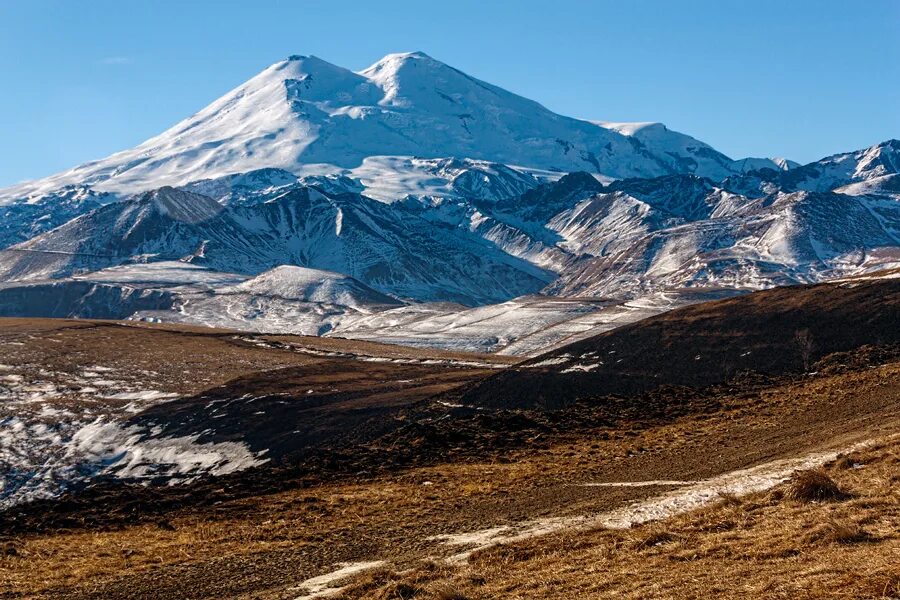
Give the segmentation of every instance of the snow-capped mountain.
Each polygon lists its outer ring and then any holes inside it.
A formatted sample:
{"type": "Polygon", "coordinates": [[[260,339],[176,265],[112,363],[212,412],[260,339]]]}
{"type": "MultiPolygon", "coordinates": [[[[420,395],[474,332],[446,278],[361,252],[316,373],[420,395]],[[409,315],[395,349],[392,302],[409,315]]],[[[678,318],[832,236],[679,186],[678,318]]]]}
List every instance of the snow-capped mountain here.
{"type": "MultiPolygon", "coordinates": [[[[539,104],[472,77],[421,52],[389,55],[358,74],[312,56],[293,56],[270,67],[179,124],[136,147],[47,178],[0,191],[0,201],[10,201],[39,193],[50,193],[66,185],[90,185],[96,190],[127,194],[265,169],[279,169],[295,175],[350,175],[373,189],[368,195],[389,201],[420,192],[423,170],[448,167],[416,164],[410,157],[431,159],[464,158],[516,166],[528,170],[560,172],[587,171],[615,178],[646,177],[685,172],[718,179],[744,170],[705,144],[659,125],[598,124],[555,114],[539,104]]],[[[458,185],[479,190],[483,183],[463,178],[458,185]]]]}
{"type": "Polygon", "coordinates": [[[833,155],[785,172],[781,172],[764,169],[728,178],[723,182],[723,187],[750,196],[768,193],[778,190],[793,191],[829,191],[848,184],[873,180],[877,178],[898,173],[900,169],[900,140],[892,139],[862,150],[833,155]]]}
{"type": "Polygon", "coordinates": [[[395,328],[395,339],[458,348],[522,352],[623,319],[717,294],[847,276],[900,263],[900,143],[896,139],[801,166],[784,159],[731,159],[706,144],[657,123],[592,122],[557,115],[537,103],[478,80],[421,53],[391,55],[356,73],[314,57],[294,56],[273,65],[191,117],[140,146],[39,181],[0,191],[0,310],[5,314],[44,312],[49,315],[153,318],[272,331],[383,337],[395,328]]]}
{"type": "Polygon", "coordinates": [[[769,168],[719,182],[687,174],[613,181],[605,185],[589,173],[573,173],[546,183],[508,167],[469,160],[418,160],[419,170],[443,175],[445,195],[412,197],[389,205],[353,192],[355,180],[331,176],[298,176],[283,170],[269,169],[188,184],[185,189],[163,188],[99,208],[0,254],[0,277],[7,281],[57,278],[128,263],[183,259],[215,270],[254,274],[285,264],[340,272],[391,296],[429,301],[448,300],[471,304],[501,301],[546,287],[549,294],[633,297],[674,287],[712,285],[752,289],[773,284],[820,280],[873,262],[873,249],[895,246],[898,224],[891,141],[866,150],[830,158],[779,175],[769,168]],[[838,193],[781,192],[779,177],[834,170],[837,163],[844,171],[828,176],[838,193]],[[766,180],[767,188],[736,193],[737,182],[766,180]],[[501,193],[521,191],[518,195],[497,199],[501,193]],[[187,189],[203,190],[217,199],[187,189]]]}
{"type": "Polygon", "coordinates": [[[296,301],[356,307],[379,304],[396,306],[402,304],[396,300],[379,292],[343,274],[294,266],[282,265],[229,288],[221,289],[222,293],[250,294],[296,301]]]}
{"type": "Polygon", "coordinates": [[[755,201],[748,201],[739,210],[723,209],[720,217],[715,209],[711,217],[657,228],[645,218],[644,229],[627,241],[565,273],[551,285],[550,292],[562,295],[637,297],[655,291],[688,287],[722,287],[751,290],[780,285],[818,282],[883,266],[894,266],[898,259],[896,251],[900,244],[900,201],[824,192],[779,192],[755,201]]]}
{"type": "Polygon", "coordinates": [[[539,185],[546,177],[539,179],[531,174],[497,163],[467,159],[426,159],[403,157],[379,157],[365,160],[363,166],[351,171],[351,175],[340,174],[299,176],[282,169],[267,168],[188,183],[182,189],[210,196],[224,204],[235,202],[250,203],[271,197],[272,193],[291,185],[298,183],[319,189],[327,194],[364,193],[369,197],[389,202],[397,199],[434,197],[492,201],[513,197],[539,185]]]}
{"type": "MultiPolygon", "coordinates": [[[[138,273],[147,273],[149,279],[158,279],[161,283],[142,282],[142,286],[165,287],[165,280],[182,280],[163,289],[171,296],[170,306],[135,310],[128,316],[132,319],[194,324],[278,333],[292,333],[321,336],[330,333],[341,323],[403,307],[404,303],[379,292],[348,276],[334,272],[284,265],[234,284],[220,285],[207,289],[196,283],[196,278],[207,279],[213,277],[225,280],[229,275],[212,271],[192,264],[190,277],[183,277],[184,263],[154,263],[160,267],[149,273],[146,265],[131,265],[109,269],[102,273],[102,279],[125,280],[138,273]]],[[[96,275],[88,275],[87,279],[97,279],[96,275]]]]}

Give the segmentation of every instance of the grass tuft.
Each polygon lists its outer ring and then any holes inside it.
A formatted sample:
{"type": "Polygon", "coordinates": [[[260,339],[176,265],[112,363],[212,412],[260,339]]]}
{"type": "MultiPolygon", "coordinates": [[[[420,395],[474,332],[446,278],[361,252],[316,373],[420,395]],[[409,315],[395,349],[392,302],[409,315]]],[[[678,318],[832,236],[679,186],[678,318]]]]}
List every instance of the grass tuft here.
{"type": "Polygon", "coordinates": [[[837,501],[848,499],[849,495],[842,491],[834,481],[821,469],[795,472],[791,477],[786,495],[787,499],[803,502],[814,502],[837,501]]]}
{"type": "Polygon", "coordinates": [[[435,600],[469,600],[469,597],[458,590],[451,588],[441,588],[433,596],[435,600]]]}

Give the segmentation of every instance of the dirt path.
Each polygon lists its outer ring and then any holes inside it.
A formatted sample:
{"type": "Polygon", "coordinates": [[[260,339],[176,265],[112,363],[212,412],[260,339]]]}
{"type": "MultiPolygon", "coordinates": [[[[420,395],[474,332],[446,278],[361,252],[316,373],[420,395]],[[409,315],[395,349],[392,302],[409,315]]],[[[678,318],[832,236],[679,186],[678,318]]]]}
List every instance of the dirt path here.
{"type": "MultiPolygon", "coordinates": [[[[708,505],[728,495],[738,497],[767,490],[787,480],[794,471],[815,468],[834,460],[841,454],[857,451],[869,445],[867,441],[836,450],[816,452],[790,459],[780,459],[752,467],[721,474],[710,479],[692,482],[684,481],[605,482],[601,487],[650,487],[679,486],[678,490],[631,503],[624,507],[594,514],[562,517],[550,517],[474,531],[433,536],[436,546],[420,556],[424,560],[442,560],[451,565],[463,565],[473,554],[499,545],[519,542],[567,531],[578,531],[598,528],[613,529],[627,529],[636,525],[667,519],[708,505]],[[448,556],[448,548],[466,548],[448,556]]],[[[358,575],[390,566],[390,558],[382,560],[338,564],[336,570],[308,579],[295,588],[305,592],[295,600],[308,600],[339,594],[345,587],[345,582],[358,575]]]]}

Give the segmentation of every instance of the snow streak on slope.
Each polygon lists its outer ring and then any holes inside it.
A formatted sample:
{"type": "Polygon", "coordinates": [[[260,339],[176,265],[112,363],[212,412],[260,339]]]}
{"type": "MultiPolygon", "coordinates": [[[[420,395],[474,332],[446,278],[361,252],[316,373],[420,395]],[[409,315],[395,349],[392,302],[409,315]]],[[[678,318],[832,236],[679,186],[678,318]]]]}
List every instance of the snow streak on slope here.
{"type": "Polygon", "coordinates": [[[145,310],[132,314],[133,319],[194,324],[217,327],[275,333],[279,332],[309,335],[324,335],[333,330],[339,323],[357,316],[365,316],[402,305],[402,303],[342,274],[285,265],[274,269],[239,284],[197,293],[192,290],[182,290],[176,297],[173,308],[168,310],[145,310]]]}
{"type": "Polygon", "coordinates": [[[347,276],[338,273],[285,265],[266,272],[250,280],[241,283],[231,288],[225,288],[222,292],[246,293],[298,301],[341,305],[354,307],[369,304],[400,305],[398,301],[374,290],[347,276]]]}
{"type": "Polygon", "coordinates": [[[795,457],[779,459],[747,468],[724,473],[710,479],[691,482],[674,482],[679,489],[613,510],[596,514],[539,519],[510,526],[503,526],[471,532],[438,535],[432,538],[450,546],[469,546],[466,550],[450,557],[450,562],[463,562],[475,552],[501,544],[507,544],[568,530],[584,530],[594,528],[624,529],[645,523],[666,519],[705,506],[729,496],[742,496],[767,490],[787,480],[793,473],[815,468],[834,460],[840,455],[863,448],[867,444],[862,442],[840,450],[819,451],[795,457]]]}
{"type": "Polygon", "coordinates": [[[830,193],[797,192],[788,194],[778,193],[719,217],[713,212],[711,218],[688,222],[652,231],[609,253],[587,261],[559,278],[550,288],[555,293],[593,295],[617,294],[634,297],[657,290],[684,287],[720,287],[736,289],[758,289],[779,285],[815,282],[894,264],[897,258],[884,250],[900,246],[900,201],[830,193]]]}
{"type": "Polygon", "coordinates": [[[451,305],[414,305],[376,313],[369,316],[344,318],[331,334],[341,337],[461,351],[488,352],[516,356],[529,356],[642,319],[679,306],[712,298],[717,295],[662,293],[633,302],[592,301],[588,299],[564,299],[541,296],[525,296],[500,304],[467,309],[451,305]]]}

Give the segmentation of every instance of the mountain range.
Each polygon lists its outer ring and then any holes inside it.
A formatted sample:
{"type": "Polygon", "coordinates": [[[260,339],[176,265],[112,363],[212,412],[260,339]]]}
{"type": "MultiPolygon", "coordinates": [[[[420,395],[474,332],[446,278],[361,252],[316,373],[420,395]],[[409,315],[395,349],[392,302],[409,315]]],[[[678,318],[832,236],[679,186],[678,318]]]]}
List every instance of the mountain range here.
{"type": "Polygon", "coordinates": [[[374,337],[393,327],[400,339],[455,348],[504,351],[535,335],[546,345],[611,327],[610,313],[627,320],[707,297],[780,285],[817,282],[895,265],[900,259],[900,142],[894,140],[802,165],[782,158],[731,159],[700,141],[656,123],[616,123],[568,118],[417,52],[391,55],[356,73],[314,57],[294,56],[275,64],[189,118],[139,146],[47,178],[0,190],[0,314],[31,314],[43,305],[54,316],[128,316],[262,329],[284,328],[305,333],[374,337]],[[46,307],[47,286],[65,300],[46,307]],[[472,306],[481,307],[474,330],[472,306]]]}

